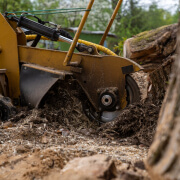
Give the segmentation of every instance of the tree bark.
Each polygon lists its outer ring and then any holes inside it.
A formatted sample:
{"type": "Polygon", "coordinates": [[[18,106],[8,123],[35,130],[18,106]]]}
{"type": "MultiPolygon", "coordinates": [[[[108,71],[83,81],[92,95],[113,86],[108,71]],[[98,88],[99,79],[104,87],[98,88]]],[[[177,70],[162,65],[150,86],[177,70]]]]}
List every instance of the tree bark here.
{"type": "Polygon", "coordinates": [[[126,41],[124,45],[124,56],[135,61],[144,67],[144,71],[149,72],[149,90],[148,97],[154,102],[152,103],[160,104],[164,98],[165,93],[168,85],[169,83],[169,76],[171,72],[171,68],[176,56],[175,50],[177,45],[176,40],[177,28],[177,24],[172,24],[174,25],[165,26],[149,31],[143,32],[139,34],[134,37],[127,40],[126,41]]]}
{"type": "Polygon", "coordinates": [[[161,104],[164,98],[167,88],[167,87],[169,83],[169,78],[171,71],[173,63],[176,58],[177,55],[172,55],[174,56],[169,56],[162,65],[155,69],[154,71],[150,72],[149,73],[149,84],[148,97],[151,99],[153,103],[157,104],[161,104]]]}
{"type": "Polygon", "coordinates": [[[146,71],[151,71],[155,69],[160,65],[162,65],[167,57],[171,56],[175,53],[176,45],[177,24],[172,24],[174,25],[164,26],[150,31],[146,31],[139,34],[131,38],[126,40],[124,44],[124,53],[123,51],[124,56],[140,64],[144,67],[146,71]]]}
{"type": "Polygon", "coordinates": [[[173,71],[168,89],[162,106],[161,111],[159,116],[158,125],[154,141],[150,148],[147,160],[146,161],[146,166],[152,179],[155,180],[180,180],[180,29],[179,27],[177,39],[178,43],[178,55],[176,60],[174,64],[173,71]]]}

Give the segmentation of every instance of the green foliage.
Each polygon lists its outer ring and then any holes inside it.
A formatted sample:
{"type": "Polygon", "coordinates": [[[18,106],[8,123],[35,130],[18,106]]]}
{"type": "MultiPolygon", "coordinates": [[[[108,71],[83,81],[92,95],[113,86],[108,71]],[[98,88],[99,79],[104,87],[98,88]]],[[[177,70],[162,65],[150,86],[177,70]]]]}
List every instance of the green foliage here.
{"type": "MultiPolygon", "coordinates": [[[[122,6],[120,9],[115,21],[112,26],[111,31],[118,36],[117,41],[118,45],[115,46],[115,50],[119,50],[122,56],[123,43],[126,39],[131,37],[144,31],[149,30],[165,25],[171,24],[177,22],[179,17],[179,11],[178,7],[174,7],[178,9],[173,15],[168,11],[158,7],[156,3],[152,2],[149,8],[140,6],[138,0],[123,0],[122,6]]],[[[31,10],[53,9],[72,8],[85,8],[90,0],[27,0],[0,0],[0,12],[11,11],[26,10],[24,11],[31,10]]],[[[105,31],[107,24],[111,17],[113,10],[117,4],[118,0],[96,0],[94,4],[84,28],[84,30],[96,30],[105,31]]],[[[85,12],[72,12],[74,13],[54,14],[50,14],[38,16],[46,21],[51,21],[61,25],[63,27],[77,27],[79,24],[84,13],[85,12]]]]}
{"type": "MultiPolygon", "coordinates": [[[[58,5],[59,7],[59,2],[57,0],[51,1],[50,2],[47,0],[37,0],[35,1],[34,2],[34,9],[38,10],[53,9],[59,8],[58,5]]],[[[39,15],[38,17],[44,20],[45,21],[54,21],[54,20],[57,15],[53,14],[47,14],[45,15],[39,15]]]]}
{"type": "Polygon", "coordinates": [[[27,11],[28,10],[32,10],[33,6],[32,2],[30,1],[32,0],[0,0],[0,12],[3,13],[6,11],[10,11],[8,12],[14,11],[18,11],[23,10],[27,11]]]}
{"type": "MultiPolygon", "coordinates": [[[[77,8],[83,8],[87,6],[88,0],[67,0],[46,0],[36,0],[34,4],[35,9],[40,9],[38,10],[45,9],[58,9],[77,8]]],[[[51,21],[61,25],[63,27],[77,27],[79,24],[81,20],[83,12],[74,12],[70,13],[63,13],[59,14],[43,15],[39,17],[43,19],[46,21],[51,21]]]]}
{"type": "Polygon", "coordinates": [[[176,12],[173,16],[172,14],[172,23],[177,23],[179,18],[180,18],[180,15],[179,8],[177,8],[176,12]]]}
{"type": "Polygon", "coordinates": [[[152,3],[152,5],[150,5],[149,10],[146,12],[145,17],[146,21],[147,19],[147,23],[145,24],[145,28],[148,30],[156,28],[164,25],[173,23],[172,18],[172,17],[171,13],[163,9],[158,9],[158,7],[156,3],[152,3]]]}
{"type": "Polygon", "coordinates": [[[97,31],[104,31],[106,27],[108,22],[110,19],[113,12],[113,10],[110,2],[108,1],[110,0],[96,0],[94,3],[93,7],[91,11],[87,21],[85,27],[86,30],[97,31]]]}
{"type": "Polygon", "coordinates": [[[123,48],[124,42],[125,42],[127,38],[124,38],[123,36],[122,40],[119,41],[118,46],[117,44],[114,48],[115,52],[119,52],[117,53],[121,56],[123,56],[123,48]]]}
{"type": "MultiPolygon", "coordinates": [[[[157,28],[161,26],[170,24],[175,23],[177,23],[178,19],[178,14],[179,14],[178,10],[173,16],[170,12],[161,8],[158,8],[157,4],[154,2],[150,5],[148,9],[142,8],[139,4],[137,0],[129,0],[124,2],[118,15],[115,31],[116,35],[118,35],[119,39],[119,43],[117,47],[122,53],[122,42],[126,39],[131,37],[141,32],[157,28]]],[[[112,0],[112,2],[117,1],[119,0],[112,0]]]]}

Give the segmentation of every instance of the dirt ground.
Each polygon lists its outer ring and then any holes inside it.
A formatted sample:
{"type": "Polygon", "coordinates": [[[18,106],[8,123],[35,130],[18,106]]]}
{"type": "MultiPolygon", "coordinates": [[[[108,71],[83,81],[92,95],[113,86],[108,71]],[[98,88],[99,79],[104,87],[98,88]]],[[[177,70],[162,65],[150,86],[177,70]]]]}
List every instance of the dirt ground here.
{"type": "MultiPolygon", "coordinates": [[[[103,154],[112,158],[119,174],[133,174],[133,179],[149,179],[148,175],[145,169],[143,162],[147,155],[148,150],[153,138],[157,122],[160,106],[146,101],[148,82],[146,73],[137,73],[134,76],[140,87],[142,96],[142,102],[131,105],[123,110],[115,121],[105,124],[101,124],[97,122],[92,122],[83,114],[81,102],[78,98],[75,90],[69,85],[63,85],[50,92],[43,108],[39,109],[29,109],[26,107],[19,109],[17,114],[7,122],[0,122],[0,180],[6,180],[25,179],[29,180],[46,179],[51,174],[56,173],[60,173],[68,162],[76,157],[82,157],[91,156],[97,154],[103,154]]],[[[118,175],[115,179],[122,179],[118,175]]]]}

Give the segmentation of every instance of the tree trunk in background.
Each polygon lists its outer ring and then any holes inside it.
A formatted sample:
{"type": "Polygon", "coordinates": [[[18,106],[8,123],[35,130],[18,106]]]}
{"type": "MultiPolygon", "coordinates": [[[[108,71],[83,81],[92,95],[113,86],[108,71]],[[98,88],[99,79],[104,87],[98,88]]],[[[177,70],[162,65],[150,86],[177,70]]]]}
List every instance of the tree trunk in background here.
{"type": "Polygon", "coordinates": [[[150,148],[147,160],[146,161],[146,166],[152,179],[154,180],[158,179],[159,180],[180,180],[180,27],[178,33],[178,55],[173,68],[173,72],[171,76],[170,84],[167,91],[159,117],[157,130],[154,141],[150,148]]]}

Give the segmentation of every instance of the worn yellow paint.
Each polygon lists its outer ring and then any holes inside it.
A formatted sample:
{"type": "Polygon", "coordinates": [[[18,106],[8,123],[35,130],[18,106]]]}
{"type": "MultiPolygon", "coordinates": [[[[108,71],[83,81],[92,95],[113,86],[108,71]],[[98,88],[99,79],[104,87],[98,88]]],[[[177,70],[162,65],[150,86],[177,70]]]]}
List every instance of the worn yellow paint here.
{"type": "Polygon", "coordinates": [[[94,0],[90,0],[88,5],[87,7],[87,11],[85,12],[83,17],[80,23],[77,31],[73,39],[73,41],[65,58],[63,64],[65,66],[70,65],[70,62],[75,48],[77,43],[82,30],[88,16],[92,6],[93,6],[94,0]]]}
{"type": "Polygon", "coordinates": [[[115,18],[122,3],[122,0],[119,0],[114,11],[110,20],[106,29],[100,42],[99,45],[103,45],[105,40],[112,25],[115,18]]]}
{"type": "Polygon", "coordinates": [[[19,73],[19,63],[18,59],[17,40],[17,36],[15,32],[8,22],[7,21],[1,13],[0,16],[0,25],[1,29],[0,38],[0,44],[2,51],[0,54],[0,69],[7,69],[6,74],[8,78],[9,88],[9,96],[13,98],[17,98],[20,96],[19,81],[20,76],[19,73]]]}
{"type": "Polygon", "coordinates": [[[93,55],[78,53],[74,53],[71,60],[72,64],[77,61],[78,67],[74,67],[66,66],[63,65],[64,61],[67,56],[68,52],[65,52],[28,47],[25,44],[24,34],[19,30],[9,24],[4,17],[0,13],[0,23],[1,27],[0,40],[0,46],[2,50],[0,54],[0,69],[7,69],[7,75],[9,83],[10,91],[10,98],[18,98],[20,95],[19,83],[20,77],[19,63],[31,63],[37,65],[53,68],[55,70],[63,70],[73,73],[73,77],[77,80],[88,97],[90,101],[98,112],[99,103],[98,105],[99,100],[98,89],[106,88],[111,87],[117,87],[119,91],[118,93],[119,97],[119,106],[121,109],[125,107],[127,103],[126,100],[125,76],[122,72],[122,67],[131,65],[134,67],[134,71],[138,71],[142,68],[139,65],[132,61],[118,56],[113,56],[93,55]],[[17,37],[19,33],[19,37],[17,37]]]}
{"type": "MultiPolygon", "coordinates": [[[[87,95],[89,99],[98,112],[98,97],[97,90],[100,88],[114,87],[118,87],[119,91],[120,108],[126,107],[126,99],[125,80],[125,76],[122,72],[121,67],[133,65],[134,71],[138,71],[142,68],[139,65],[128,59],[116,56],[89,55],[85,54],[78,53],[74,53],[71,62],[79,62],[80,66],[82,69],[82,73],[73,72],[73,75],[77,80],[87,95]]],[[[22,46],[19,46],[19,58],[20,62],[31,63],[39,65],[44,66],[50,67],[59,70],[64,70],[69,71],[72,69],[68,66],[63,66],[63,63],[66,56],[67,52],[64,52],[49,50],[34,48],[22,46]]]]}

